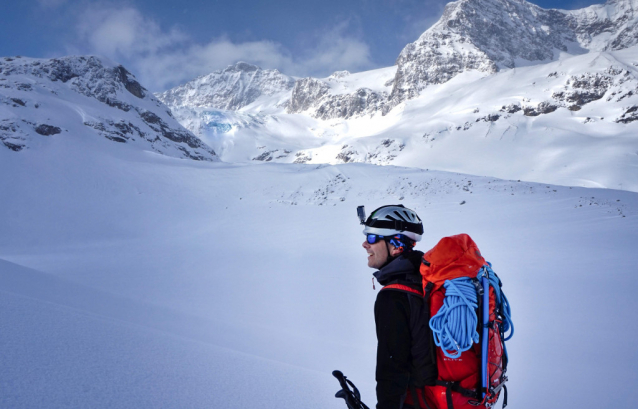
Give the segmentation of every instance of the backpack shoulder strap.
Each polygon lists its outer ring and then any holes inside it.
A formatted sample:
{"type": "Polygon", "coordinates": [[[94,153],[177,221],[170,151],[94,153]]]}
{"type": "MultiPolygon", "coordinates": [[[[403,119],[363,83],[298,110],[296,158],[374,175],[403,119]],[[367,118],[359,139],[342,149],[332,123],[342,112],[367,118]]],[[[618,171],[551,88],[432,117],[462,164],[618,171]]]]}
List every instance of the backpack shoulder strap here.
{"type": "Polygon", "coordinates": [[[423,292],[418,289],[402,284],[396,283],[394,284],[390,284],[383,287],[382,290],[395,290],[410,293],[422,297],[424,296],[423,292]]]}

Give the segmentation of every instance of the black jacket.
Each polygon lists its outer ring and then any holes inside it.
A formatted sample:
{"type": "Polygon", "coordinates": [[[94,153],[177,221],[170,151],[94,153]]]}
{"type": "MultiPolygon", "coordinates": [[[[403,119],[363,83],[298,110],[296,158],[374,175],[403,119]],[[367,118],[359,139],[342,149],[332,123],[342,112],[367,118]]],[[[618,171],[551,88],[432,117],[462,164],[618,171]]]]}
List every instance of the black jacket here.
{"type": "MultiPolygon", "coordinates": [[[[401,409],[406,393],[411,386],[418,388],[428,385],[433,385],[437,377],[436,363],[433,353],[432,336],[429,327],[429,307],[422,297],[401,290],[386,289],[379,292],[374,307],[377,337],[378,341],[376,374],[377,388],[377,409],[401,409]]],[[[399,256],[374,274],[378,282],[383,286],[396,283],[407,285],[421,290],[421,279],[419,268],[423,252],[412,251],[404,255],[399,256]]]]}

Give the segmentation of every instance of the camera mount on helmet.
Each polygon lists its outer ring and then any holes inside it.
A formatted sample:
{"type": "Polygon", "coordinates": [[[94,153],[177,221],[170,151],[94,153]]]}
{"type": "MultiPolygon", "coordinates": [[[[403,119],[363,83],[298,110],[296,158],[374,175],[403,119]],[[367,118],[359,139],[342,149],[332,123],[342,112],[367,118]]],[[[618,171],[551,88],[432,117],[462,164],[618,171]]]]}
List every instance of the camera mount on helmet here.
{"type": "Polygon", "coordinates": [[[363,205],[357,207],[357,214],[359,218],[360,222],[360,224],[365,224],[366,219],[365,208],[363,205]]]}

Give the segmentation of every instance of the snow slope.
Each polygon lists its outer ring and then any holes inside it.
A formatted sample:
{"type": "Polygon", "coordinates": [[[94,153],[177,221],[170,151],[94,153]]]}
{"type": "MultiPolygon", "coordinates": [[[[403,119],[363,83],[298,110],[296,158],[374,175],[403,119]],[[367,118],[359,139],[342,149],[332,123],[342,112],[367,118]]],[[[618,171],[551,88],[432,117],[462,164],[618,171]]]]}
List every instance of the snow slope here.
{"type": "Polygon", "coordinates": [[[372,311],[375,295],[354,207],[363,203],[369,211],[382,204],[401,202],[417,211],[424,219],[426,234],[418,247],[426,251],[442,236],[464,232],[471,234],[504,281],[517,331],[508,346],[510,356],[510,406],[518,408],[537,408],[541,390],[543,406],[591,408],[600,407],[632,408],[636,399],[638,357],[634,340],[638,334],[634,244],[638,238],[638,194],[626,191],[556,186],[415,169],[364,164],[326,165],[296,165],[269,163],[230,164],[192,161],[138,151],[100,139],[61,142],[18,152],[0,149],[0,172],[11,177],[0,178],[0,283],[1,407],[21,408],[44,407],[149,408],[172,407],[343,408],[343,402],[333,397],[338,387],[330,372],[339,368],[358,384],[367,403],[374,404],[375,337],[372,311]],[[592,389],[616,392],[591,394],[592,389]]]}

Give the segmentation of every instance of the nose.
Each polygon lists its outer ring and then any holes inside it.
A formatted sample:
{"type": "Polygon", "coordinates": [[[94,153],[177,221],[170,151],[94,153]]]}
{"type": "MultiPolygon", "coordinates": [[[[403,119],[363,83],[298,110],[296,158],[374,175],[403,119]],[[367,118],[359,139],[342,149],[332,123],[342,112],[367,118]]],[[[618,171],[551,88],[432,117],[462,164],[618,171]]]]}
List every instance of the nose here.
{"type": "Polygon", "coordinates": [[[362,244],[362,247],[367,249],[371,246],[370,245],[367,241],[368,240],[364,241],[362,244]]]}

